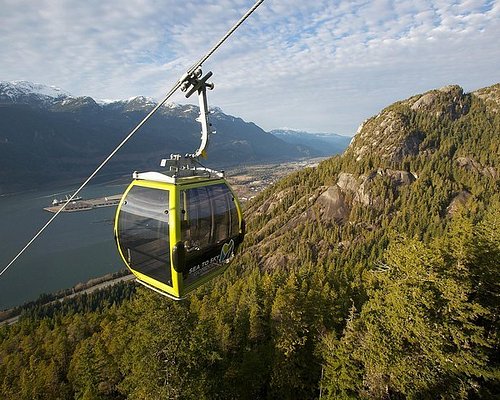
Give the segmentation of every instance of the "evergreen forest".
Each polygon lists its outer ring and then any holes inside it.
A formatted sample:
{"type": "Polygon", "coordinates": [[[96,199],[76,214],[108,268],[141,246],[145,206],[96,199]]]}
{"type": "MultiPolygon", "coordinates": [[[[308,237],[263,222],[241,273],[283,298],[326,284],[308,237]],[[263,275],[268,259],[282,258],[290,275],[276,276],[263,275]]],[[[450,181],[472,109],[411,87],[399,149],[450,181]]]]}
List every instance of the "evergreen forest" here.
{"type": "Polygon", "coordinates": [[[346,153],[323,161],[319,166],[293,173],[258,195],[244,207],[247,233],[241,250],[225,273],[197,290],[184,301],[175,302],[134,284],[123,284],[48,307],[39,305],[24,312],[17,324],[0,327],[0,399],[6,399],[368,399],[495,399],[500,392],[499,312],[500,220],[500,83],[469,94],[457,86],[441,88],[395,103],[363,123],[346,153]]]}

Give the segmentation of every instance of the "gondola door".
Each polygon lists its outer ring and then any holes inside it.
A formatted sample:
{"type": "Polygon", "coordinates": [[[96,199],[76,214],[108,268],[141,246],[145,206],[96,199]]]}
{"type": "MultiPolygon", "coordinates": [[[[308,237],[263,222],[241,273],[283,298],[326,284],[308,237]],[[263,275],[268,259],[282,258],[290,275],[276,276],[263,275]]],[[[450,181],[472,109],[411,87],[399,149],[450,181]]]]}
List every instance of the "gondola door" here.
{"type": "Polygon", "coordinates": [[[180,235],[185,253],[185,266],[182,271],[183,291],[188,292],[214,276],[224,271],[228,261],[232,258],[237,247],[241,241],[240,230],[241,211],[234,195],[224,180],[213,183],[182,188],[180,192],[180,205],[181,211],[180,235]]]}
{"type": "Polygon", "coordinates": [[[171,238],[175,236],[176,217],[175,208],[175,194],[174,185],[156,182],[136,181],[128,188],[118,208],[115,229],[115,233],[120,254],[128,267],[142,284],[158,289],[162,292],[175,298],[179,297],[177,273],[171,268],[171,238]]]}

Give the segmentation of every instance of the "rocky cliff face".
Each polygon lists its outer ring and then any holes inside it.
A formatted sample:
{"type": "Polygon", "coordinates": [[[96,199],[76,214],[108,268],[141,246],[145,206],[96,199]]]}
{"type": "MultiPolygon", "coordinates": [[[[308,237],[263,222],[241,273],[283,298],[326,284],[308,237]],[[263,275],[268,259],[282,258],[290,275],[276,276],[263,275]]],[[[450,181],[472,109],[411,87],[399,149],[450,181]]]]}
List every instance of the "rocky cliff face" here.
{"type": "Polygon", "coordinates": [[[484,101],[484,106],[492,113],[498,114],[500,109],[500,83],[499,83],[492,86],[484,88],[478,90],[473,92],[473,95],[480,99],[484,101]]]}
{"type": "Polygon", "coordinates": [[[364,122],[359,128],[357,133],[346,152],[347,157],[352,153],[358,162],[368,155],[377,153],[383,158],[392,161],[400,161],[406,156],[417,155],[419,146],[423,139],[423,134],[417,130],[412,129],[406,116],[400,113],[396,110],[386,109],[376,116],[364,122]]]}
{"type": "Polygon", "coordinates": [[[495,107],[499,89],[494,86],[469,94],[465,94],[462,88],[456,85],[451,85],[414,96],[406,100],[394,104],[381,111],[378,115],[367,120],[360,126],[357,133],[347,151],[346,155],[354,154],[357,161],[374,154],[388,161],[399,162],[407,156],[414,156],[418,154],[422,143],[426,135],[419,127],[412,123],[412,114],[422,114],[442,120],[455,121],[468,114],[473,96],[483,98],[495,107]]]}
{"type": "Polygon", "coordinates": [[[412,214],[411,209],[425,208],[424,204],[438,203],[431,212],[436,213],[436,218],[447,218],[494,186],[499,190],[500,120],[498,113],[500,102],[500,84],[468,94],[456,85],[430,91],[393,104],[363,123],[344,154],[323,162],[317,169],[297,174],[264,194],[258,203],[251,204],[247,214],[260,226],[254,240],[266,242],[258,247],[264,268],[279,268],[290,256],[272,244],[294,240],[294,232],[303,231],[308,225],[323,226],[323,233],[339,231],[356,232],[350,240],[340,240],[335,247],[320,239],[310,245],[311,255],[327,254],[337,248],[347,248],[362,237],[406,213],[406,218],[418,218],[418,214],[412,214]],[[411,212],[401,210],[403,201],[411,212]]]}
{"type": "Polygon", "coordinates": [[[447,118],[451,120],[455,120],[467,114],[470,107],[470,95],[465,95],[462,88],[456,85],[450,85],[439,89],[430,91],[422,95],[413,97],[402,104],[410,106],[411,110],[423,112],[433,115],[438,118],[447,118]]]}
{"type": "MultiPolygon", "coordinates": [[[[359,162],[365,157],[374,155],[393,164],[400,163],[406,157],[420,155],[420,147],[426,136],[426,131],[412,123],[411,113],[425,114],[431,118],[455,121],[466,115],[470,108],[472,96],[476,96],[488,102],[492,111],[496,112],[495,105],[500,97],[498,85],[469,94],[465,94],[462,88],[456,85],[451,85],[415,96],[386,108],[380,113],[362,124],[344,155],[346,158],[353,157],[359,162]]],[[[382,209],[387,201],[374,189],[383,178],[396,196],[402,186],[411,185],[418,177],[416,172],[377,167],[366,174],[357,175],[346,172],[339,173],[336,184],[328,187],[317,199],[316,203],[319,207],[324,218],[344,223],[348,218],[353,205],[357,203],[369,207],[382,209]]],[[[497,179],[497,170],[491,166],[485,166],[469,157],[457,157],[456,164],[461,167],[497,179]]],[[[454,206],[450,205],[451,209],[455,209],[458,203],[463,204],[468,197],[461,191],[454,199],[454,206]]]]}

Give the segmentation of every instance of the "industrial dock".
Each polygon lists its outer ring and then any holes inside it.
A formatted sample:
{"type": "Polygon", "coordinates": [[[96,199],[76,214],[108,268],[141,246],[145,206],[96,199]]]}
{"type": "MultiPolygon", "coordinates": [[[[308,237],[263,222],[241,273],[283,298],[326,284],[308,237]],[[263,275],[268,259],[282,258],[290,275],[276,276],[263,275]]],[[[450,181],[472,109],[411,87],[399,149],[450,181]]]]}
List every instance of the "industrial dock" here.
{"type": "Polygon", "coordinates": [[[81,198],[79,198],[70,202],[66,200],[54,200],[53,205],[48,207],[44,208],[44,210],[54,213],[58,212],[67,202],[67,204],[61,212],[70,212],[87,211],[92,210],[98,208],[114,206],[118,205],[121,198],[121,194],[119,195],[114,195],[100,198],[90,199],[85,200],[81,198]]]}

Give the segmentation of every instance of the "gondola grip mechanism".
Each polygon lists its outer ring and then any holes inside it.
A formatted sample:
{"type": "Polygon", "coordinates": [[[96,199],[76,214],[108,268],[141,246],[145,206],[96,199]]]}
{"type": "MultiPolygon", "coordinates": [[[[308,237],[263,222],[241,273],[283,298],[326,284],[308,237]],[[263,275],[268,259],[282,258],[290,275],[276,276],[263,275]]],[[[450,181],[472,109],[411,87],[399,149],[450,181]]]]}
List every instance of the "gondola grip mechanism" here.
{"type": "Polygon", "coordinates": [[[207,81],[213,74],[210,70],[204,77],[201,68],[197,68],[192,74],[184,75],[181,79],[182,83],[180,88],[182,92],[187,92],[185,96],[188,98],[197,91],[200,111],[199,118],[196,120],[201,123],[202,128],[201,135],[201,143],[198,149],[194,153],[186,154],[186,158],[191,158],[206,157],[206,149],[208,145],[209,135],[216,133],[212,130],[212,126],[209,121],[209,111],[206,90],[213,90],[214,84],[207,81]]]}

